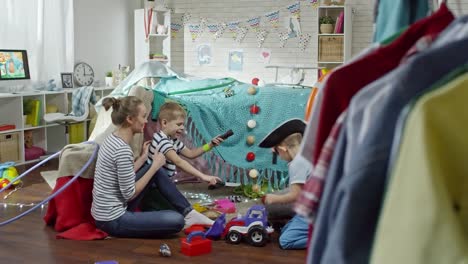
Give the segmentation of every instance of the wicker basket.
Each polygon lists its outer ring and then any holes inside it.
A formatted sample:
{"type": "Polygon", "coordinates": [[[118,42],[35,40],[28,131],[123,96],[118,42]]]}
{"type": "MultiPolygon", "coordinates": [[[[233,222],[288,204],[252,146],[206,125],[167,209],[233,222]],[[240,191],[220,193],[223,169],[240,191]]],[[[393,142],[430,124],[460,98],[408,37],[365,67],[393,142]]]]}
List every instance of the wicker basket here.
{"type": "Polygon", "coordinates": [[[20,132],[14,132],[16,133],[12,133],[0,134],[0,163],[6,162],[9,161],[18,162],[22,159],[20,159],[19,136],[20,132]]]}
{"type": "Polygon", "coordinates": [[[321,62],[342,62],[344,57],[343,50],[343,36],[320,36],[319,39],[319,45],[318,50],[319,48],[318,61],[321,62]]]}

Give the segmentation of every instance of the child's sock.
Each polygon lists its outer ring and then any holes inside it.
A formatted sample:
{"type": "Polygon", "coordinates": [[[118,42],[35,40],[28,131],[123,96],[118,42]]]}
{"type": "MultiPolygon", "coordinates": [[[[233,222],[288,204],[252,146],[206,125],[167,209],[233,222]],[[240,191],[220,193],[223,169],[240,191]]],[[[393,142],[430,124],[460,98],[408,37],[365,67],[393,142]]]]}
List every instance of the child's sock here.
{"type": "Polygon", "coordinates": [[[191,210],[185,217],[185,227],[188,227],[195,224],[208,225],[213,225],[214,221],[210,219],[204,215],[195,210],[191,210]]]}

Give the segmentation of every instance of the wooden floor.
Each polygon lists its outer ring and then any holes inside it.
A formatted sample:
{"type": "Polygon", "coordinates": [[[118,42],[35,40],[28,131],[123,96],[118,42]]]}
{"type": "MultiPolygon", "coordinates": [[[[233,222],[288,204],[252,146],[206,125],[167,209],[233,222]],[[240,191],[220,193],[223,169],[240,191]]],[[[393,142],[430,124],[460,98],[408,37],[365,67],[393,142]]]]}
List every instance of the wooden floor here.
{"type": "MultiPolygon", "coordinates": [[[[22,218],[10,224],[0,227],[0,263],[93,263],[97,261],[114,260],[120,263],[181,263],[185,262],[192,263],[237,263],[305,263],[306,250],[283,250],[279,249],[277,240],[279,236],[275,233],[272,237],[272,241],[262,248],[253,247],[243,243],[236,245],[228,244],[224,241],[213,241],[213,248],[211,254],[194,257],[188,257],[180,253],[180,239],[184,234],[168,239],[114,239],[95,241],[83,241],[57,240],[53,229],[45,225],[42,218],[46,211],[46,207],[36,210],[22,218]],[[159,255],[159,248],[162,243],[168,244],[172,252],[172,257],[163,257],[159,255]]],[[[31,207],[26,205],[21,208],[15,204],[22,204],[37,203],[50,194],[50,189],[40,175],[40,171],[53,170],[57,168],[57,163],[52,161],[50,165],[40,167],[24,179],[24,187],[6,200],[2,198],[8,191],[1,193],[0,198],[0,223],[26,210],[31,207]]],[[[19,170],[28,169],[23,167],[19,170]]]]}

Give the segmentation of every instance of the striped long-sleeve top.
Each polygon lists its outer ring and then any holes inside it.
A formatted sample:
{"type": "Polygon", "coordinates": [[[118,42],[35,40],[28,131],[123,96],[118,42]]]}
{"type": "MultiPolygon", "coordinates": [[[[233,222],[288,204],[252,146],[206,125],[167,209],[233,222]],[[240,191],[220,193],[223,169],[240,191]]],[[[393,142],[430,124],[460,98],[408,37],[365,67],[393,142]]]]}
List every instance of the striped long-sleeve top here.
{"type": "Polygon", "coordinates": [[[127,208],[127,203],[135,192],[135,177],[133,155],[131,148],[125,141],[112,134],[106,138],[99,151],[96,165],[91,213],[94,219],[100,221],[110,221],[118,218],[124,214],[127,208]]]}

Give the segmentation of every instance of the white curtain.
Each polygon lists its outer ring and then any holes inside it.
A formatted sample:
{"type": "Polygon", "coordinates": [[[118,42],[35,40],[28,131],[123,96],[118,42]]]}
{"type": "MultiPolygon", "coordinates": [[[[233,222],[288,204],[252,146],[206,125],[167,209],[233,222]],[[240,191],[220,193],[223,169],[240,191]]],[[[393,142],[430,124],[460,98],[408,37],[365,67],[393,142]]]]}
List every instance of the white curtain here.
{"type": "Polygon", "coordinates": [[[73,0],[0,0],[0,49],[23,49],[27,50],[31,78],[32,81],[46,81],[50,79],[55,79],[58,86],[60,86],[60,72],[73,72],[74,54],[74,43],[73,4],[73,0]]]}

